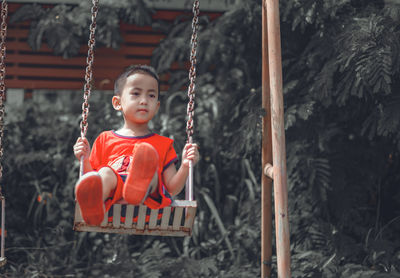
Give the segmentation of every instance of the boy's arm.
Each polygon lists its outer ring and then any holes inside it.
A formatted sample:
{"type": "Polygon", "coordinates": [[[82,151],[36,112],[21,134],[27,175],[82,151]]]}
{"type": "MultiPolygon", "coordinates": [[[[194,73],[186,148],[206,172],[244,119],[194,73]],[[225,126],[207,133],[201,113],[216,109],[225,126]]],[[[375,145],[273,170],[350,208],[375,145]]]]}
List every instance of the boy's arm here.
{"type": "Polygon", "coordinates": [[[82,156],[83,158],[83,174],[87,173],[88,172],[93,171],[93,169],[90,163],[89,157],[90,151],[90,145],[86,138],[83,138],[79,137],[76,142],[74,146],[74,153],[76,157],[80,162],[82,156]]]}
{"type": "Polygon", "coordinates": [[[188,143],[190,144],[186,144],[182,153],[182,163],[177,172],[175,167],[172,163],[168,168],[163,171],[163,177],[164,183],[169,193],[174,196],[180,193],[184,186],[189,173],[189,161],[193,161],[193,166],[198,162],[199,158],[198,148],[197,144],[188,143]]]}
{"type": "Polygon", "coordinates": [[[176,169],[174,164],[171,164],[168,168],[164,170],[163,175],[163,179],[166,187],[169,193],[173,196],[179,194],[182,190],[185,184],[189,171],[189,167],[183,165],[182,164],[178,171],[176,169]]]}
{"type": "Polygon", "coordinates": [[[90,163],[89,159],[85,159],[83,162],[83,172],[84,174],[88,172],[93,171],[93,169],[90,163]]]}

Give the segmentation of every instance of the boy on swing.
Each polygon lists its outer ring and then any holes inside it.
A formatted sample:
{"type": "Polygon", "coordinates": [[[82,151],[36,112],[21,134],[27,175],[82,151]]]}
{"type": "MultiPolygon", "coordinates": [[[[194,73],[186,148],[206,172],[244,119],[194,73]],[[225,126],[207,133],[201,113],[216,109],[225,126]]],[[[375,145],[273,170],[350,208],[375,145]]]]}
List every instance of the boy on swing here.
{"type": "Polygon", "coordinates": [[[189,171],[189,160],[196,164],[199,159],[198,148],[196,144],[186,144],[183,150],[181,165],[177,172],[175,165],[177,158],[172,139],[153,133],[149,130],[148,123],[156,114],[160,105],[159,97],[160,89],[160,84],[158,76],[152,66],[138,65],[127,68],[115,81],[112,103],[114,109],[122,112],[124,119],[124,124],[118,131],[104,131],[96,139],[90,152],[90,143],[84,138],[78,138],[74,146],[74,154],[79,161],[83,155],[83,169],[84,173],[78,181],[75,188],[76,199],[79,204],[84,221],[90,225],[99,225],[103,220],[105,214],[115,202],[120,202],[138,205],[143,203],[152,209],[162,208],[171,204],[171,196],[177,195],[183,188],[189,171]]]}

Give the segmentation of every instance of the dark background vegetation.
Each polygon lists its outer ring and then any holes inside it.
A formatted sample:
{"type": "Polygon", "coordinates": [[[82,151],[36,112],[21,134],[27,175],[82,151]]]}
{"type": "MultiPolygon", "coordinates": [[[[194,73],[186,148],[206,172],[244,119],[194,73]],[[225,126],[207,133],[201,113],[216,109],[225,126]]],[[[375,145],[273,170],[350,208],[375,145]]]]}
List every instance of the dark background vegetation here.
{"type": "MultiPolygon", "coordinates": [[[[0,271],[3,277],[260,277],[260,189],[261,83],[261,0],[244,1],[211,23],[206,16],[200,18],[195,138],[200,145],[202,158],[195,170],[196,182],[195,195],[199,205],[193,236],[189,238],[142,237],[73,232],[73,188],[78,172],[78,165],[72,154],[72,145],[79,135],[80,95],[76,93],[68,105],[50,99],[46,102],[26,101],[23,107],[8,112],[13,118],[6,125],[4,191],[7,201],[7,266],[0,271]]],[[[338,1],[280,0],[283,62],[292,270],[292,277],[344,277],[355,278],[400,277],[400,157],[400,7],[397,1],[342,0],[338,1]]],[[[119,47],[118,19],[137,24],[150,24],[164,30],[168,36],[154,52],[152,64],[160,72],[167,72],[172,61],[187,61],[189,52],[190,20],[183,18],[170,25],[151,21],[151,11],[140,1],[118,1],[118,7],[109,0],[99,9],[98,46],[119,47]]],[[[13,21],[31,20],[30,46],[37,48],[45,39],[58,55],[73,56],[87,39],[89,12],[87,4],[76,6],[58,5],[47,11],[39,6],[25,6],[14,15],[13,21]],[[55,14],[61,15],[56,23],[53,19],[55,14]]],[[[187,71],[173,71],[171,77],[171,91],[161,96],[162,107],[153,124],[156,131],[167,136],[174,136],[177,150],[181,149],[185,139],[185,93],[178,90],[187,83],[187,71]]],[[[111,107],[109,94],[95,91],[89,119],[90,124],[88,137],[91,141],[101,130],[117,128],[121,121],[111,107]]]]}

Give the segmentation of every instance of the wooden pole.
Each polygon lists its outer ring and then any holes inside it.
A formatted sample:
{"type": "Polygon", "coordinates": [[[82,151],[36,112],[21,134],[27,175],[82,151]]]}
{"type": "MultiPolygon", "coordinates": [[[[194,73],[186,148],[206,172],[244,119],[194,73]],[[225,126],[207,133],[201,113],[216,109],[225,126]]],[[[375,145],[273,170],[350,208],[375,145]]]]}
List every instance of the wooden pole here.
{"type": "Polygon", "coordinates": [[[275,215],[276,237],[277,260],[278,278],[291,278],[290,263],[290,248],[289,229],[287,199],[287,183],[286,160],[285,140],[284,117],[282,79],[281,44],[280,31],[279,0],[266,0],[268,39],[269,68],[270,80],[271,105],[272,121],[273,174],[274,180],[275,215]]]}
{"type": "MultiPolygon", "coordinates": [[[[267,18],[265,0],[262,0],[262,107],[265,112],[262,122],[262,170],[266,164],[272,164],[272,145],[271,130],[270,95],[268,49],[267,18]]],[[[261,226],[261,278],[271,278],[272,238],[272,179],[263,174],[264,170],[263,171],[261,179],[261,205],[262,203],[261,212],[262,217],[261,226]]]]}

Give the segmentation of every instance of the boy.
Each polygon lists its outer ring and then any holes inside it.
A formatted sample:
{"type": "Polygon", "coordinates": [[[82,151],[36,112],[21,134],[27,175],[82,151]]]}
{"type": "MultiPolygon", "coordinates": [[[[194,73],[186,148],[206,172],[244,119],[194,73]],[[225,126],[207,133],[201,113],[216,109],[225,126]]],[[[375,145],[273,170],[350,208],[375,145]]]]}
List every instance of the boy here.
{"type": "Polygon", "coordinates": [[[160,85],[158,76],[153,68],[145,65],[131,66],[121,74],[115,82],[112,103],[114,109],[122,112],[124,119],[124,126],[116,131],[104,131],[96,139],[90,153],[90,146],[86,138],[78,138],[74,146],[74,153],[77,159],[83,158],[83,169],[84,173],[77,183],[75,189],[76,199],[80,206],[82,216],[85,222],[90,225],[99,225],[112,205],[118,201],[136,205],[143,203],[153,209],[162,208],[171,204],[170,194],[173,196],[178,194],[183,188],[188,174],[189,160],[196,164],[199,159],[198,148],[196,144],[186,144],[182,154],[182,162],[178,172],[175,167],[177,156],[173,146],[173,140],[151,132],[148,127],[148,123],[156,114],[160,105],[159,99],[160,85]]]}

